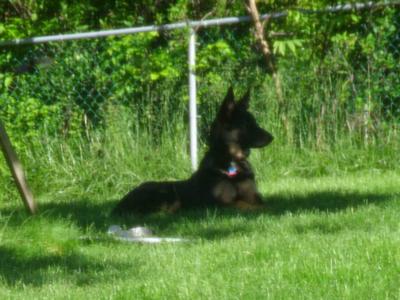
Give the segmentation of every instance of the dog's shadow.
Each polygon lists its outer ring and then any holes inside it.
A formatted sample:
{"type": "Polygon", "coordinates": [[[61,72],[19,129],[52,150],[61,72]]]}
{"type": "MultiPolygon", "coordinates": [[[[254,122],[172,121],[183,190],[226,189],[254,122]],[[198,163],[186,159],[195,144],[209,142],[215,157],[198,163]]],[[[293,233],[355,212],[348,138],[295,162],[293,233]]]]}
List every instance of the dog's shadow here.
{"type": "MultiPolygon", "coordinates": [[[[227,220],[239,217],[249,220],[265,216],[278,217],[289,213],[294,214],[314,212],[334,213],[351,208],[356,209],[361,206],[374,205],[381,205],[393,199],[393,194],[387,193],[368,193],[333,191],[322,191],[299,195],[269,195],[265,197],[266,209],[251,211],[241,211],[230,209],[201,209],[186,211],[180,211],[174,214],[155,214],[143,216],[138,215],[114,216],[109,214],[118,200],[112,200],[101,202],[97,202],[86,199],[78,199],[56,203],[46,203],[41,205],[39,215],[47,219],[56,220],[66,218],[84,230],[91,228],[100,232],[106,232],[108,227],[112,224],[118,224],[126,227],[142,225],[146,225],[158,232],[166,234],[172,234],[183,225],[205,222],[211,218],[216,218],[220,220],[227,220]]],[[[239,233],[242,229],[238,226],[230,227],[218,226],[214,228],[210,226],[192,226],[191,235],[206,239],[216,239],[239,233]]],[[[9,226],[17,226],[21,219],[9,222],[9,226]]]]}
{"type": "Polygon", "coordinates": [[[295,213],[311,211],[316,212],[320,212],[333,213],[350,208],[356,208],[362,206],[373,204],[381,205],[382,204],[393,199],[393,194],[387,193],[364,193],[347,191],[321,191],[317,192],[313,192],[302,195],[273,195],[266,197],[267,210],[269,214],[276,215],[280,215],[288,213],[295,213]]]}

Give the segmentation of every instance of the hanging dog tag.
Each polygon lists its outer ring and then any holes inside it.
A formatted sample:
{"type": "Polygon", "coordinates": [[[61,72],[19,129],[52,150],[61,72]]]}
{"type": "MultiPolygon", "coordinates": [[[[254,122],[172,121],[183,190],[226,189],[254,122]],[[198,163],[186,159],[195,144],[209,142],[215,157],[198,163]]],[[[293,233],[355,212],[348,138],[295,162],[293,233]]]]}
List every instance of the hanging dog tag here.
{"type": "Polygon", "coordinates": [[[234,177],[238,174],[238,170],[235,164],[233,163],[231,163],[230,167],[228,169],[227,173],[228,177],[234,177]]]}

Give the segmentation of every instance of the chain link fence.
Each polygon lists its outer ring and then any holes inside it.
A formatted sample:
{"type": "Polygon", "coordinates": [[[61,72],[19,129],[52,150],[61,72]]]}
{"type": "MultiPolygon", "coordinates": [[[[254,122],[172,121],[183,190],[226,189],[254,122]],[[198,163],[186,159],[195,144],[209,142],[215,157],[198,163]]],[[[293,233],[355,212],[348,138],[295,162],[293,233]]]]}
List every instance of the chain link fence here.
{"type": "MultiPolygon", "coordinates": [[[[253,36],[251,23],[197,29],[196,71],[198,86],[198,109],[202,138],[228,86],[232,83],[239,94],[249,87],[253,90],[253,108],[258,118],[283,141],[297,145],[333,143],[345,134],[365,144],[398,138],[400,111],[400,15],[397,6],[370,10],[307,15],[300,13],[289,13],[287,17],[269,20],[267,27],[282,88],[283,102],[278,101],[275,86],[253,36]]],[[[117,37],[10,47],[1,47],[0,52],[0,118],[18,148],[31,147],[55,136],[66,140],[83,137],[89,144],[93,133],[105,132],[112,124],[126,122],[126,130],[145,132],[156,140],[166,131],[184,130],[187,111],[187,30],[142,33],[117,37]]]]}

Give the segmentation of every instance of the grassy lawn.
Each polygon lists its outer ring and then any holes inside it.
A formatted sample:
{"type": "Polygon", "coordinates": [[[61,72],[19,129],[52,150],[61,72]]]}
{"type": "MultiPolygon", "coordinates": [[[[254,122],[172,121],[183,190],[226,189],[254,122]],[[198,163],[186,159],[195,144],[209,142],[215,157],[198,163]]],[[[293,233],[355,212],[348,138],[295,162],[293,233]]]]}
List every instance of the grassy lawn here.
{"type": "MultiPolygon", "coordinates": [[[[271,40],[273,68],[266,67],[248,24],[232,29],[203,29],[198,32],[197,76],[199,157],[203,154],[209,138],[209,129],[230,84],[234,87],[236,97],[241,98],[249,87],[252,92],[250,110],[259,124],[275,136],[274,143],[263,149],[253,149],[250,158],[267,208],[263,211],[207,210],[125,217],[110,216],[110,211],[126,192],[142,181],[184,179],[190,175],[186,46],[187,31],[98,39],[0,49],[0,120],[5,127],[25,169],[29,184],[38,202],[39,212],[34,217],[27,214],[18,195],[3,156],[0,151],[0,299],[96,299],[214,299],[218,300],[259,299],[287,300],[400,299],[400,19],[399,0],[383,1],[374,8],[336,13],[302,15],[295,7],[322,8],[321,4],[329,1],[260,1],[260,6],[272,12],[288,7],[289,13],[270,25],[271,40]],[[183,243],[141,244],[118,241],[106,234],[113,223],[127,229],[133,226],[148,226],[157,236],[186,238],[183,243]]],[[[186,19],[245,11],[245,6],[236,1],[146,1],[52,1],[16,1],[0,1],[0,39],[55,32],[88,30],[92,27],[108,28],[186,19]]]]}
{"type": "Polygon", "coordinates": [[[0,205],[0,299],[13,299],[400,299],[400,172],[370,170],[305,178],[287,175],[259,183],[269,207],[263,212],[243,213],[229,210],[184,212],[174,215],[154,215],[143,218],[113,218],[107,215],[116,200],[97,192],[83,196],[47,194],[40,198],[41,213],[35,217],[27,217],[20,202],[0,205]],[[112,241],[105,233],[110,224],[119,224],[124,226],[147,225],[160,236],[176,236],[188,238],[190,242],[175,244],[143,245],[112,241]]]}

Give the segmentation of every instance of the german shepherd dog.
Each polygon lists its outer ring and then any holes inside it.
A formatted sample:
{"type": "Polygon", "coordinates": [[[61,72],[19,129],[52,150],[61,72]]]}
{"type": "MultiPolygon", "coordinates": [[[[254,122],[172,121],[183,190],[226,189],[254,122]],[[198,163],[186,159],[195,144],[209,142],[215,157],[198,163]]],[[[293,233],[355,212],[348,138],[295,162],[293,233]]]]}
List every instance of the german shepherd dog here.
{"type": "Polygon", "coordinates": [[[230,207],[242,209],[254,209],[263,207],[263,203],[255,182],[255,177],[248,159],[251,148],[263,148],[272,142],[273,136],[257,124],[252,114],[248,111],[250,96],[249,90],[239,101],[235,101],[232,87],[230,87],[215,119],[212,123],[208,143],[208,149],[197,170],[188,180],[169,182],[146,182],[131,191],[118,203],[113,212],[117,214],[135,213],[144,214],[162,210],[170,212],[174,212],[179,209],[216,206],[223,207],[230,207]]]}

